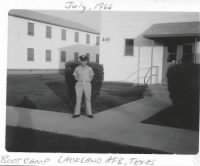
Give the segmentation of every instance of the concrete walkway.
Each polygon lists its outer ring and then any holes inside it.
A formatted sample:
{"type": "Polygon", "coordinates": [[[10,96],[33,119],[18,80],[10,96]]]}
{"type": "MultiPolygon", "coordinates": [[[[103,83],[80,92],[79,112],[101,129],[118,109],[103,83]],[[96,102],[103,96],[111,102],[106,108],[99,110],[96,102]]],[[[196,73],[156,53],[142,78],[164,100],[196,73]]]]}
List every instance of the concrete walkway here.
{"type": "Polygon", "coordinates": [[[17,126],[34,129],[51,132],[81,137],[90,138],[101,140],[109,141],[126,145],[149,148],[162,151],[171,153],[184,154],[196,153],[198,150],[198,139],[199,133],[194,131],[161,126],[141,123],[141,121],[149,117],[172,104],[168,101],[164,101],[150,97],[145,97],[145,98],[104,111],[96,114],[94,119],[90,119],[85,116],[79,117],[81,118],[73,119],[71,114],[40,110],[31,109],[7,106],[7,125],[13,126],[17,126]]]}

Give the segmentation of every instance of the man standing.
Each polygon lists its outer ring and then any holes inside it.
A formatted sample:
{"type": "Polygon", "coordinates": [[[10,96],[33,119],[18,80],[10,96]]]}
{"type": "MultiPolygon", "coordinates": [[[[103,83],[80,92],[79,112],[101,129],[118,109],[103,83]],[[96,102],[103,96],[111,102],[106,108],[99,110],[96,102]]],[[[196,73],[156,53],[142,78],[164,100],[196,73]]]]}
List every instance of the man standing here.
{"type": "Polygon", "coordinates": [[[94,74],[92,68],[87,65],[88,57],[84,55],[81,55],[79,58],[81,64],[77,67],[75,69],[73,73],[74,76],[77,81],[75,86],[76,98],[76,103],[73,118],[76,118],[80,116],[80,112],[81,106],[82,96],[84,92],[85,97],[86,107],[86,113],[89,118],[93,118],[91,107],[91,82],[93,78],[94,74]]]}

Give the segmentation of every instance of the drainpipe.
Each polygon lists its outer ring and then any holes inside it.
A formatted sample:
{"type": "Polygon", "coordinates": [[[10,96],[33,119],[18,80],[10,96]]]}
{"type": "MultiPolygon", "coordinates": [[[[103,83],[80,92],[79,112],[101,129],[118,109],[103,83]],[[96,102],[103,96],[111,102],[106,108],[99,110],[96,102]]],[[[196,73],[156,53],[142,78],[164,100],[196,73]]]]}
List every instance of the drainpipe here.
{"type": "Polygon", "coordinates": [[[138,70],[137,75],[137,84],[139,84],[139,80],[140,68],[140,45],[138,48],[138,68],[137,72],[138,70]]]}
{"type": "Polygon", "coordinates": [[[152,85],[152,80],[153,68],[152,70],[153,62],[153,51],[154,45],[154,41],[152,39],[151,46],[151,82],[150,82],[152,85]]]}
{"type": "Polygon", "coordinates": [[[197,56],[196,58],[197,54],[197,38],[195,38],[194,49],[194,58],[193,59],[195,65],[197,62],[197,56]]]}

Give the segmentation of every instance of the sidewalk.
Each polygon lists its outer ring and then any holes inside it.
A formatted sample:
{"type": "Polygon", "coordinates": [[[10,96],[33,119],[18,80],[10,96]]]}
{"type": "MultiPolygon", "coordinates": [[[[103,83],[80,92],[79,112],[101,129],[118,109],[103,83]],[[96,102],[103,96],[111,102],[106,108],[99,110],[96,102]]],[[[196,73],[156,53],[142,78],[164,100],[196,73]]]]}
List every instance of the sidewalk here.
{"type": "Polygon", "coordinates": [[[126,104],[95,114],[95,118],[90,119],[85,116],[79,117],[81,118],[73,119],[71,114],[40,110],[31,109],[7,106],[7,125],[13,126],[17,126],[39,130],[81,137],[90,138],[118,143],[127,145],[132,146],[143,147],[162,151],[170,153],[187,154],[196,153],[198,148],[198,139],[199,133],[194,131],[160,126],[141,123],[141,121],[151,116],[157,112],[171,105],[171,103],[167,101],[162,101],[158,99],[154,99],[153,97],[147,97],[142,99],[126,104]]]}

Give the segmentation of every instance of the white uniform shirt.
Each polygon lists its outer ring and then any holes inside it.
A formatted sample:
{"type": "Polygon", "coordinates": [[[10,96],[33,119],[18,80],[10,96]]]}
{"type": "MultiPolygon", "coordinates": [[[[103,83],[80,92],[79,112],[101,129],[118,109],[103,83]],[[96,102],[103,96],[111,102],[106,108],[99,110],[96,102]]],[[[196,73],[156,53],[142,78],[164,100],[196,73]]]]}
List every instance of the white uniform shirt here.
{"type": "Polygon", "coordinates": [[[94,73],[91,67],[87,66],[83,67],[84,66],[80,66],[76,67],[73,73],[74,77],[75,75],[76,80],[81,81],[91,81],[94,75],[94,73]]]}

